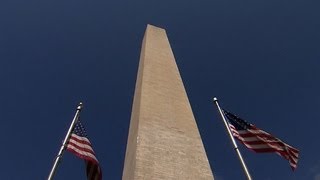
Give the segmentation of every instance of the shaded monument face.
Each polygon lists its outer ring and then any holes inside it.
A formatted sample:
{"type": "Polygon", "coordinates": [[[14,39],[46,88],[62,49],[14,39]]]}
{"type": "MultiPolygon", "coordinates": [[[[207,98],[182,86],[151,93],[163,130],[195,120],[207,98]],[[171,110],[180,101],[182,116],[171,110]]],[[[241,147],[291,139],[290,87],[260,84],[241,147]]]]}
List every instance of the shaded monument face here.
{"type": "Polygon", "coordinates": [[[133,105],[124,168],[122,180],[212,180],[213,176],[202,142],[191,108],[190,104],[179,73],[165,30],[163,29],[148,25],[145,34],[142,47],[133,105]]]}

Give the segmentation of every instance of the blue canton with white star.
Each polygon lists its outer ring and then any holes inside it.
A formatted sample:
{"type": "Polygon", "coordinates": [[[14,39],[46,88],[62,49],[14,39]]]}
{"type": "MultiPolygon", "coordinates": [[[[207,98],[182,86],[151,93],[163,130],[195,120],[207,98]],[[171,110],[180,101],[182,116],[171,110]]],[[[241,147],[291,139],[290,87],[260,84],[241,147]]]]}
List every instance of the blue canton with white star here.
{"type": "Polygon", "coordinates": [[[231,124],[238,130],[243,130],[250,129],[252,125],[244,120],[231,113],[227,111],[223,110],[223,111],[229,122],[231,124]]]}
{"type": "Polygon", "coordinates": [[[82,137],[87,137],[86,131],[84,127],[82,125],[79,119],[75,126],[73,132],[75,134],[82,137]]]}

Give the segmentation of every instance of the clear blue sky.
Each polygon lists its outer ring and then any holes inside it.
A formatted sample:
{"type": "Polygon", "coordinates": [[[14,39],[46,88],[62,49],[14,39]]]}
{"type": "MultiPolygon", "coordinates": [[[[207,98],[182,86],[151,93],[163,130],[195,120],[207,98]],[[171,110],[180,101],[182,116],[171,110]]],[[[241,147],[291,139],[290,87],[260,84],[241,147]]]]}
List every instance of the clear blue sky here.
{"type": "MultiPolygon", "coordinates": [[[[240,145],[241,150],[254,179],[265,180],[320,180],[319,130],[320,84],[320,0],[216,0],[180,1],[164,0],[160,1],[150,0],[97,0],[93,1],[85,0],[0,0],[0,95],[1,145],[2,162],[0,166],[2,180],[36,180],[46,179],[69,125],[79,101],[84,101],[84,109],[81,115],[82,120],[102,167],[105,180],[121,180],[132,102],[141,44],[146,25],[149,23],[166,29],[185,85],[213,172],[218,180],[245,179],[238,161],[212,100],[214,96],[218,97],[222,106],[300,150],[300,159],[296,172],[292,172],[287,161],[274,154],[256,154],[240,145]]],[[[56,179],[85,179],[84,162],[67,152],[57,172],[56,179]]]]}

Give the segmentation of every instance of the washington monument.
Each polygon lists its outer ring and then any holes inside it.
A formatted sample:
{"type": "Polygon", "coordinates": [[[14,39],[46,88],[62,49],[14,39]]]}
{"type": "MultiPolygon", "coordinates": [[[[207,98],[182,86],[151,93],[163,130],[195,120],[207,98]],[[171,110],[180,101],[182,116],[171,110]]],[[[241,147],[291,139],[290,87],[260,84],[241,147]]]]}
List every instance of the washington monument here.
{"type": "Polygon", "coordinates": [[[123,173],[122,180],[210,180],[214,179],[206,154],[189,101],[166,34],[165,30],[148,24],[143,41],[133,103],[127,146],[123,173]]]}

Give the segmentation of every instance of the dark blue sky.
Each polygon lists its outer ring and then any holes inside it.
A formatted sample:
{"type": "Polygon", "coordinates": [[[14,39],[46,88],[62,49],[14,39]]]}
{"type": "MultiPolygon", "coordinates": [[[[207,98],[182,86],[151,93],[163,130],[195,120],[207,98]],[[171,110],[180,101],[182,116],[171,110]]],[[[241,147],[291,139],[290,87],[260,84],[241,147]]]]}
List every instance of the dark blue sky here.
{"type": "MultiPolygon", "coordinates": [[[[256,154],[240,145],[241,150],[254,179],[265,180],[320,180],[319,132],[320,118],[319,112],[320,102],[320,0],[214,0],[183,1],[127,0],[58,0],[54,1],[32,0],[0,0],[0,105],[2,157],[1,170],[1,179],[16,180],[26,179],[35,180],[46,179],[48,175],[79,101],[85,102],[81,118],[103,168],[104,180],[121,180],[132,103],[141,44],[147,22],[166,29],[183,80],[189,97],[213,172],[218,180],[244,179],[245,178],[212,99],[216,95],[219,99],[220,105],[300,150],[301,156],[296,172],[292,172],[287,161],[274,154],[256,154]]],[[[69,153],[66,153],[56,175],[56,179],[85,179],[84,162],[69,153]]]]}

